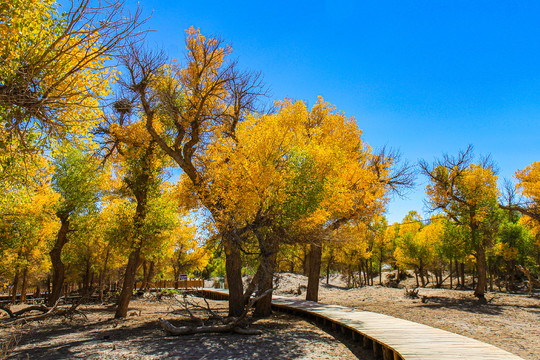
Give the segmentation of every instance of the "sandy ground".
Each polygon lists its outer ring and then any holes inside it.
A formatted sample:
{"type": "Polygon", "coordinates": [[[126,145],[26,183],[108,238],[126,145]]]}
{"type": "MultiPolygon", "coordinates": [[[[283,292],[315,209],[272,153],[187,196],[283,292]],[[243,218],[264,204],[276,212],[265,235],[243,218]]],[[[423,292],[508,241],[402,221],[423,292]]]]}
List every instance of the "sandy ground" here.
{"type": "MultiPolygon", "coordinates": [[[[128,318],[120,321],[112,319],[114,312],[114,307],[106,308],[100,305],[92,305],[79,307],[89,319],[77,315],[73,320],[62,319],[48,320],[15,329],[0,329],[0,339],[6,339],[16,334],[18,345],[10,351],[9,359],[264,359],[372,359],[371,353],[364,350],[358,345],[336,333],[328,333],[304,319],[277,313],[270,318],[257,320],[252,326],[264,331],[263,335],[213,334],[203,334],[175,337],[167,336],[157,323],[157,318],[162,317],[177,325],[189,323],[189,319],[186,313],[178,311],[180,304],[170,298],[159,301],[148,298],[132,301],[128,318]]],[[[226,314],[226,301],[210,301],[212,308],[218,309],[218,313],[226,314]]],[[[207,314],[196,312],[202,317],[207,314]]]]}
{"type": "MultiPolygon", "coordinates": [[[[160,301],[150,296],[132,301],[128,318],[124,320],[113,320],[114,306],[87,305],[80,308],[88,318],[77,316],[72,319],[55,319],[14,328],[0,328],[0,343],[6,339],[17,338],[17,345],[11,349],[9,358],[20,359],[273,359],[372,359],[371,353],[361,349],[360,345],[336,332],[320,328],[315,324],[298,317],[277,313],[270,318],[257,320],[252,326],[263,330],[265,334],[258,336],[248,336],[232,334],[206,334],[177,337],[167,336],[155,321],[161,316],[176,325],[184,324],[190,321],[186,313],[181,311],[181,304],[172,298],[164,298],[160,301]]],[[[404,289],[378,286],[352,289],[346,289],[342,278],[335,275],[327,286],[323,280],[320,290],[320,302],[336,304],[385,314],[425,324],[474,338],[494,345],[527,359],[540,360],[540,296],[530,297],[525,295],[498,293],[487,293],[489,304],[479,306],[471,291],[463,291],[427,288],[419,288],[419,295],[426,300],[405,298],[404,289]]],[[[278,289],[275,294],[304,298],[307,280],[304,276],[292,274],[279,274],[277,280],[278,289]]],[[[211,301],[211,306],[222,314],[226,314],[226,301],[211,301]]],[[[414,279],[408,279],[402,284],[414,288],[414,279]]],[[[0,345],[0,360],[3,357],[0,345]]],[[[199,311],[198,316],[206,315],[199,311]]]]}
{"type": "MultiPolygon", "coordinates": [[[[439,328],[486,342],[527,359],[540,360],[540,296],[530,297],[525,295],[498,293],[486,293],[486,299],[490,302],[485,305],[479,305],[472,291],[464,291],[428,288],[419,288],[419,296],[426,296],[426,302],[422,303],[421,299],[406,298],[404,289],[378,286],[350,289],[346,290],[343,279],[335,275],[327,286],[324,280],[320,288],[319,299],[321,303],[336,304],[381,313],[439,328]]],[[[290,296],[300,289],[303,294],[295,297],[302,298],[306,292],[302,286],[307,284],[307,279],[301,275],[281,274],[278,278],[279,289],[277,294],[290,296]]],[[[413,289],[415,283],[413,279],[404,280],[404,284],[413,289]]]]}

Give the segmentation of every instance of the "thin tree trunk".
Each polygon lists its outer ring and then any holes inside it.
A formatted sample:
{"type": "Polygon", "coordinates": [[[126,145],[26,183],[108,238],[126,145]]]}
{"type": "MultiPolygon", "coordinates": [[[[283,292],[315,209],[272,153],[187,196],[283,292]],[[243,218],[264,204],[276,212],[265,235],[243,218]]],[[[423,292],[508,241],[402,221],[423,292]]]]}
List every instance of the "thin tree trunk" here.
{"type": "Polygon", "coordinates": [[[14,278],[12,291],[11,302],[13,304],[15,304],[17,299],[17,293],[19,281],[19,271],[17,270],[14,278]]]}
{"type": "Polygon", "coordinates": [[[461,288],[464,289],[465,287],[465,265],[462,261],[460,264],[460,268],[461,284],[461,288]]]}
{"type": "Polygon", "coordinates": [[[330,269],[332,258],[332,256],[329,256],[327,263],[326,270],[326,285],[329,285],[330,269]]]}
{"type": "Polygon", "coordinates": [[[452,289],[453,285],[453,280],[452,265],[452,261],[451,259],[449,263],[450,279],[450,289],[452,289]]]}
{"type": "Polygon", "coordinates": [[[146,260],[144,260],[142,264],[143,274],[143,280],[139,289],[140,291],[144,291],[148,290],[148,264],[146,260]]]}
{"type": "Polygon", "coordinates": [[[151,261],[149,265],[147,277],[148,277],[147,282],[147,287],[151,287],[152,282],[153,282],[155,266],[155,262],[153,261],[151,261]]]}
{"type": "Polygon", "coordinates": [[[85,274],[83,279],[82,290],[82,295],[87,295],[89,294],[90,280],[90,256],[87,254],[88,255],[86,259],[85,270],[85,274]]]}
{"type": "Polygon", "coordinates": [[[380,253],[379,264],[379,285],[383,286],[382,285],[382,270],[383,256],[383,252],[382,249],[380,253]]]}
{"type": "Polygon", "coordinates": [[[103,267],[101,270],[99,278],[99,301],[103,303],[103,291],[105,275],[107,271],[107,267],[110,254],[110,249],[108,246],[104,262],[103,267]]]}
{"type": "Polygon", "coordinates": [[[26,302],[27,282],[28,269],[28,265],[25,265],[23,272],[22,278],[21,291],[21,297],[20,301],[22,305],[24,303],[26,302]]]}
{"type": "Polygon", "coordinates": [[[309,260],[309,265],[308,282],[306,296],[306,300],[311,301],[318,302],[319,281],[321,264],[322,256],[322,244],[317,244],[313,243],[310,245],[309,260]]]}

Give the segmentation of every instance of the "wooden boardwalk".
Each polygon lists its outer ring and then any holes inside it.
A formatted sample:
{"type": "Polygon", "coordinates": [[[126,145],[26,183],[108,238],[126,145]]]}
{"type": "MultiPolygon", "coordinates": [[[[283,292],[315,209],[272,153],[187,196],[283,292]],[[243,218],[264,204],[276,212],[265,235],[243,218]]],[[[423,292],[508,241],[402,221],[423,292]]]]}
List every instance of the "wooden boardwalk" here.
{"type": "MultiPolygon", "coordinates": [[[[377,357],[387,360],[450,360],[457,359],[480,360],[524,360],[519,357],[492,345],[460,335],[421,324],[377,313],[335,305],[329,305],[279,296],[274,296],[272,302],[274,309],[301,315],[340,330],[344,333],[348,333],[355,340],[361,341],[364,347],[371,347],[377,357]]],[[[210,289],[202,289],[203,293],[211,298],[220,299],[225,299],[229,296],[226,290],[210,289]]]]}

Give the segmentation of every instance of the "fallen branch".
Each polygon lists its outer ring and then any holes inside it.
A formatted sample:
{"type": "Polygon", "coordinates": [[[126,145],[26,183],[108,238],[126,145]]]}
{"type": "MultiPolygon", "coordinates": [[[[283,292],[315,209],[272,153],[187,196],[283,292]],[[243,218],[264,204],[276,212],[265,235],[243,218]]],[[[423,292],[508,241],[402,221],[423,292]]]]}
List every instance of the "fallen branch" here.
{"type": "Polygon", "coordinates": [[[0,310],[4,311],[5,312],[9,315],[10,318],[13,318],[14,316],[14,315],[10,308],[9,309],[9,305],[5,306],[0,306],[0,310]]]}
{"type": "Polygon", "coordinates": [[[409,290],[406,287],[405,289],[405,297],[413,299],[415,299],[419,297],[418,293],[420,289],[416,288],[409,290]]]}
{"type": "Polygon", "coordinates": [[[11,317],[12,319],[2,324],[4,326],[9,326],[23,324],[34,321],[39,321],[47,319],[56,316],[71,316],[77,314],[84,316],[86,319],[86,315],[76,309],[79,305],[79,303],[75,303],[68,309],[58,309],[58,304],[62,298],[60,298],[53,307],[49,308],[45,306],[31,306],[23,309],[16,312],[12,312],[13,316],[11,317]],[[20,317],[19,316],[32,310],[36,310],[44,312],[43,314],[35,315],[34,316],[20,317]]]}
{"type": "Polygon", "coordinates": [[[229,323],[220,325],[198,326],[194,326],[192,325],[176,327],[166,320],[161,318],[159,320],[160,325],[169,335],[184,335],[202,333],[215,333],[232,332],[245,335],[254,335],[261,334],[262,330],[251,329],[247,329],[243,323],[251,308],[257,301],[261,299],[275,289],[269,289],[257,296],[250,299],[243,312],[238,318],[231,318],[229,323]]]}
{"type": "Polygon", "coordinates": [[[49,312],[50,308],[44,305],[34,305],[22,309],[15,312],[13,312],[13,317],[17,317],[31,311],[40,311],[43,313],[49,312]]]}

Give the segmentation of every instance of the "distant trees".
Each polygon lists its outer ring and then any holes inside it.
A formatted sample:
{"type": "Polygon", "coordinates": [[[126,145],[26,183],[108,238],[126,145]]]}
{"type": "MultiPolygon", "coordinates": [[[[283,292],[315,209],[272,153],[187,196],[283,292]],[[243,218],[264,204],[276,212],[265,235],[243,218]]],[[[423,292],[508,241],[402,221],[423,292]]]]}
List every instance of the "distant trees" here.
{"type": "Polygon", "coordinates": [[[459,153],[457,157],[444,156],[442,160],[437,161],[431,166],[423,160],[420,164],[422,171],[428,178],[430,182],[426,189],[432,209],[435,210],[440,209],[455,223],[466,226],[469,232],[469,240],[475,257],[478,274],[478,279],[475,294],[481,301],[485,301],[484,294],[487,282],[487,274],[486,251],[493,242],[494,234],[494,228],[493,223],[496,219],[494,213],[497,206],[498,192],[494,164],[488,159],[484,159],[477,163],[473,163],[472,147],[468,147],[465,151],[459,153]]]}

